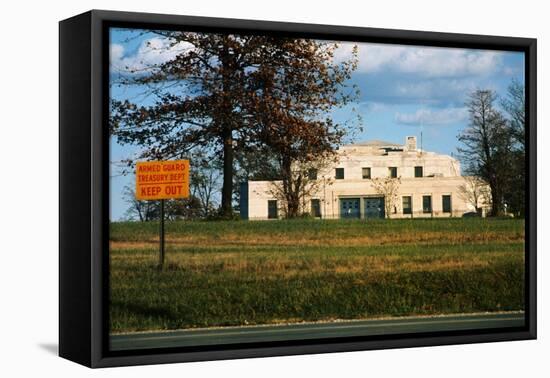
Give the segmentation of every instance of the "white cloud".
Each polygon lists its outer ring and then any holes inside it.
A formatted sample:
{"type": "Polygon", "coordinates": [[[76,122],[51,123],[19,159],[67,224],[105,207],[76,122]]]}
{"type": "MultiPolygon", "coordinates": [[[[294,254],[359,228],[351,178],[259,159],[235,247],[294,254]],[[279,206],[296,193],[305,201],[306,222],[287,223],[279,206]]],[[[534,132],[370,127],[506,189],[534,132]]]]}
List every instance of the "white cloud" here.
{"type": "Polygon", "coordinates": [[[403,113],[397,112],[395,115],[395,119],[397,123],[408,125],[445,125],[465,121],[468,117],[468,110],[464,107],[455,107],[451,108],[436,109],[426,108],[422,108],[413,113],[403,113]]]}
{"type": "Polygon", "coordinates": [[[387,104],[382,102],[370,101],[365,101],[361,103],[361,105],[367,112],[371,112],[373,113],[378,112],[382,112],[387,111],[390,107],[391,106],[387,104]]]}
{"type": "MultiPolygon", "coordinates": [[[[446,48],[362,43],[358,47],[359,62],[358,71],[373,73],[381,70],[420,75],[424,77],[454,77],[486,75],[498,72],[502,67],[502,54],[496,51],[463,49],[459,48],[446,48]]],[[[345,42],[341,44],[335,55],[335,60],[340,61],[349,57],[354,44],[345,42]]]]}
{"type": "Polygon", "coordinates": [[[111,63],[120,61],[124,53],[124,48],[122,45],[114,43],[110,45],[110,59],[111,63]]]}
{"type": "Polygon", "coordinates": [[[193,48],[191,44],[184,42],[180,42],[175,44],[167,38],[154,37],[143,41],[140,45],[135,53],[127,56],[123,45],[117,44],[111,44],[110,49],[110,58],[111,72],[136,73],[148,71],[152,67],[174,59],[178,55],[187,51],[193,48]]]}
{"type": "MultiPolygon", "coordinates": [[[[487,75],[504,69],[502,62],[502,54],[496,51],[453,48],[443,48],[382,44],[360,43],[358,47],[359,60],[358,71],[371,73],[383,71],[410,74],[427,78],[457,77],[487,75]]],[[[174,45],[170,39],[161,37],[154,37],[143,41],[134,53],[129,55],[122,44],[111,44],[110,51],[111,72],[117,72],[134,73],[146,70],[153,65],[157,65],[173,59],[180,54],[194,47],[190,44],[182,41],[174,45]]],[[[354,43],[342,42],[335,53],[335,61],[342,61],[350,56],[354,43]]]]}
{"type": "Polygon", "coordinates": [[[426,99],[424,101],[435,100],[440,100],[444,98],[454,97],[458,96],[459,97],[466,93],[473,91],[476,87],[476,83],[472,80],[442,79],[436,79],[432,80],[399,81],[395,83],[395,94],[402,98],[426,99]]]}

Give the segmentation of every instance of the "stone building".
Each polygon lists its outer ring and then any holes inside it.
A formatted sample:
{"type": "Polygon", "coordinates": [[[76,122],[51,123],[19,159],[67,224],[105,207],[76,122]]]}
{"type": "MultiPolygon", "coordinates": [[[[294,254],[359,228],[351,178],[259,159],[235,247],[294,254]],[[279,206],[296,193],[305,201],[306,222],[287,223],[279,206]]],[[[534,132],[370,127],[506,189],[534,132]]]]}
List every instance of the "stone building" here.
{"type": "MultiPolygon", "coordinates": [[[[303,210],[315,217],[331,219],[344,218],[359,218],[363,219],[378,218],[443,217],[459,217],[476,211],[476,207],[467,192],[471,189],[472,178],[462,176],[459,161],[450,156],[421,150],[417,146],[416,136],[409,136],[403,145],[376,140],[367,142],[342,146],[338,151],[338,157],[335,164],[315,173],[313,179],[317,180],[316,191],[304,199],[303,210]]],[[[241,197],[240,210],[242,218],[252,220],[273,219],[282,218],[281,199],[273,197],[273,185],[281,184],[273,181],[249,181],[241,185],[241,197]]],[[[485,215],[487,199],[482,196],[478,199],[477,208],[485,215]]],[[[487,196],[488,190],[484,187],[482,191],[487,196]]]]}

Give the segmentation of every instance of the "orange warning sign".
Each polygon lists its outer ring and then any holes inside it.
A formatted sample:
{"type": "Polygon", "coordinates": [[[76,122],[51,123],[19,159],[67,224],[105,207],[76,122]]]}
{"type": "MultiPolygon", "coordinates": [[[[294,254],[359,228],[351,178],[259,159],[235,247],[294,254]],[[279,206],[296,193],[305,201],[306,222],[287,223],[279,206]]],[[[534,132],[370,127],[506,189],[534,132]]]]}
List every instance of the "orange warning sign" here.
{"type": "Polygon", "coordinates": [[[138,162],[136,165],[136,198],[139,200],[153,200],[168,199],[187,198],[189,195],[189,160],[175,160],[173,161],[158,161],[138,162]]]}

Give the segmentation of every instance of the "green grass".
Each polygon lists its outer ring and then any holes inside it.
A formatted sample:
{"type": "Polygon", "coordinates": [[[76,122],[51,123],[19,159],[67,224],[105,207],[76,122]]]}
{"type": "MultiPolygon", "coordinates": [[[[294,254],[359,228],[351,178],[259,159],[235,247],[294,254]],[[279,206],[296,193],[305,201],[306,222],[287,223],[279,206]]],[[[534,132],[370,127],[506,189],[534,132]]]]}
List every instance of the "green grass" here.
{"type": "MultiPolygon", "coordinates": [[[[189,221],[167,222],[166,226],[167,234],[177,235],[202,235],[215,238],[224,238],[228,233],[249,236],[259,235],[278,236],[296,236],[305,233],[305,236],[311,236],[328,238],[333,236],[344,237],[355,237],[359,234],[367,232],[376,235],[383,235],[392,233],[434,231],[449,233],[470,233],[477,234],[485,232],[512,233],[516,235],[524,235],[524,220],[501,218],[457,218],[437,219],[423,218],[425,219],[375,220],[364,221],[356,220],[312,220],[306,219],[267,221],[189,221]]],[[[143,241],[151,239],[158,240],[158,222],[117,222],[111,224],[111,241],[143,241]]]]}
{"type": "Polygon", "coordinates": [[[366,318],[370,317],[522,310],[524,286],[524,224],[523,220],[470,218],[375,221],[330,221],[306,220],[250,222],[243,221],[207,222],[167,222],[167,253],[165,270],[159,271],[156,267],[158,256],[158,223],[111,223],[111,300],[110,313],[113,332],[325,320],[366,318]]]}

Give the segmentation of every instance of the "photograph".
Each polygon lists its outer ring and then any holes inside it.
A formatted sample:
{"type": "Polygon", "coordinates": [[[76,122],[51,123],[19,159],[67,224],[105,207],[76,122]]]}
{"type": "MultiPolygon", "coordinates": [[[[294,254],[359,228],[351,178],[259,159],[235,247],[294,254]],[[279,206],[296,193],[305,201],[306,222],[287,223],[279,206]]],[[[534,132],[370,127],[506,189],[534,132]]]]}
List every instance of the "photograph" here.
{"type": "Polygon", "coordinates": [[[526,154],[526,53],[521,51],[325,39],[273,33],[109,26],[108,30],[108,87],[109,193],[107,320],[110,352],[222,345],[382,336],[526,328],[526,213],[529,209],[526,154]]]}

